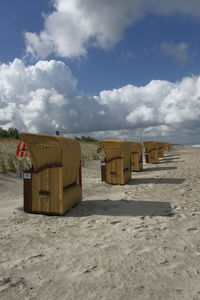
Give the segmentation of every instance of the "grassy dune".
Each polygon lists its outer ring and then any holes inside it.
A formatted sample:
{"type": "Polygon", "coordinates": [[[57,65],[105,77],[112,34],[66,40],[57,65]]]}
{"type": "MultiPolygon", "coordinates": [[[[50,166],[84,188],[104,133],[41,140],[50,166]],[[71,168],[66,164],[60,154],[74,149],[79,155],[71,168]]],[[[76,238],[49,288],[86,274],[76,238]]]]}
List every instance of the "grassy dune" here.
{"type": "Polygon", "coordinates": [[[29,168],[30,164],[30,159],[28,158],[18,159],[16,156],[16,151],[19,140],[4,138],[6,139],[0,139],[0,173],[4,173],[11,172],[16,173],[19,169],[20,164],[24,170],[25,169],[29,168]]]}
{"type": "Polygon", "coordinates": [[[97,148],[98,150],[99,144],[97,143],[84,143],[82,142],[80,143],[81,147],[82,159],[84,158],[86,160],[96,160],[101,159],[103,158],[101,153],[97,153],[97,148]]]}
{"type": "MultiPolygon", "coordinates": [[[[18,159],[16,156],[16,151],[19,140],[11,139],[3,138],[5,139],[0,139],[0,173],[15,172],[19,171],[19,165],[21,162],[23,169],[25,169],[29,168],[30,163],[30,159],[28,158],[18,159]]],[[[80,142],[81,148],[82,157],[85,161],[90,160],[102,159],[102,154],[97,154],[98,143],[86,143],[80,142]]]]}

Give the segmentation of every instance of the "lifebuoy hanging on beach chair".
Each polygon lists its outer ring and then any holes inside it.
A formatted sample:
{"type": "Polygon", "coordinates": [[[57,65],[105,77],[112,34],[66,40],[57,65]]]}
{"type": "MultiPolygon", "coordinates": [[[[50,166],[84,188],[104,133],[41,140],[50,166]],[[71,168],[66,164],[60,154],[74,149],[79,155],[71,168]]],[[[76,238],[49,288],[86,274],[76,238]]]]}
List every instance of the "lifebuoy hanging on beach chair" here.
{"type": "Polygon", "coordinates": [[[29,154],[26,146],[23,140],[24,139],[21,139],[17,147],[16,154],[16,156],[21,158],[29,156],[29,154]]]}

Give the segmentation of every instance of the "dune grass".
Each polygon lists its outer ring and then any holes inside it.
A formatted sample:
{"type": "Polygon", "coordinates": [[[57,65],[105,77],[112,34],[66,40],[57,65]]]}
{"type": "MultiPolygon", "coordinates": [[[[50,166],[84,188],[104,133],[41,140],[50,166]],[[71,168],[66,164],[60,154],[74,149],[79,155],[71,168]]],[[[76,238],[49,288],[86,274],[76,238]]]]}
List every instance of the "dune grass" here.
{"type": "Polygon", "coordinates": [[[4,159],[2,154],[1,153],[0,160],[0,173],[5,173],[3,174],[7,173],[7,171],[4,159]]]}
{"type": "MultiPolygon", "coordinates": [[[[21,165],[22,169],[29,169],[31,164],[29,156],[22,159],[16,157],[16,151],[19,140],[6,138],[0,138],[0,173],[4,173],[11,172],[15,173],[19,171],[21,165]]],[[[81,150],[81,156],[82,160],[86,161],[93,160],[98,160],[102,159],[102,153],[97,153],[97,150],[99,146],[100,145],[96,142],[80,142],[81,150]]]]}
{"type": "Polygon", "coordinates": [[[28,158],[25,158],[21,159],[16,157],[16,151],[19,140],[12,139],[6,138],[1,138],[0,141],[0,173],[4,173],[11,172],[15,173],[18,172],[19,168],[20,163],[21,164],[23,169],[25,169],[29,168],[30,163],[28,158]]]}

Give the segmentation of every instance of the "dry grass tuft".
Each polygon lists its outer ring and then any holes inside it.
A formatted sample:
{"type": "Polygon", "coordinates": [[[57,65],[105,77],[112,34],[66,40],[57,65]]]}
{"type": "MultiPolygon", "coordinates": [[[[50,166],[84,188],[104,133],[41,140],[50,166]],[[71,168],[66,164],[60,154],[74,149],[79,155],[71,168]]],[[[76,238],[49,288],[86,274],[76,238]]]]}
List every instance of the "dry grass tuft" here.
{"type": "Polygon", "coordinates": [[[0,139],[0,172],[4,173],[11,172],[17,172],[19,169],[20,164],[21,164],[23,169],[26,169],[30,167],[30,160],[31,159],[27,158],[20,159],[16,157],[16,151],[19,140],[11,139],[0,139]]]}
{"type": "Polygon", "coordinates": [[[82,142],[80,143],[81,147],[82,159],[87,160],[98,160],[102,159],[102,155],[101,153],[97,153],[97,148],[98,150],[99,144],[97,143],[84,143],[82,142]]]}
{"type": "MultiPolygon", "coordinates": [[[[16,157],[16,151],[19,140],[12,139],[8,139],[4,138],[5,139],[0,139],[0,171],[1,173],[14,172],[19,172],[19,168],[25,169],[29,169],[31,164],[30,159],[31,158],[26,157],[22,159],[16,157]]],[[[82,160],[86,161],[91,160],[98,160],[102,159],[102,154],[97,152],[99,145],[98,143],[88,143],[80,142],[82,158],[82,160]]]]}
{"type": "Polygon", "coordinates": [[[7,173],[7,171],[3,156],[1,154],[0,159],[0,173],[7,173]]]}

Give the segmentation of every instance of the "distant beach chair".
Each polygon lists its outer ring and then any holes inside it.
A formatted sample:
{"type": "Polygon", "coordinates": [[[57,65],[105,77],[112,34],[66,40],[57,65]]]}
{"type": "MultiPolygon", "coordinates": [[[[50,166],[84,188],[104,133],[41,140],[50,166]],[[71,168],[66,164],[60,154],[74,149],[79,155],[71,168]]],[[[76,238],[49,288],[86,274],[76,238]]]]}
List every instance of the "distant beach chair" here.
{"type": "Polygon", "coordinates": [[[131,147],[129,142],[121,140],[103,140],[99,142],[105,157],[105,161],[101,161],[101,179],[107,183],[112,184],[122,184],[122,185],[129,181],[131,178],[131,147]]]}
{"type": "Polygon", "coordinates": [[[158,154],[159,158],[160,158],[164,157],[164,153],[169,150],[169,143],[167,142],[161,142],[157,141],[156,143],[158,144],[158,154]]]}
{"type": "Polygon", "coordinates": [[[158,154],[159,158],[165,157],[164,156],[165,149],[164,146],[164,142],[156,142],[158,145],[158,154]]]}
{"type": "Polygon", "coordinates": [[[163,144],[164,152],[168,152],[170,147],[170,144],[167,142],[163,142],[163,144]]]}
{"type": "Polygon", "coordinates": [[[151,141],[146,141],[142,143],[144,144],[143,145],[145,149],[145,153],[146,163],[158,164],[159,160],[159,147],[157,142],[151,141]]]}

